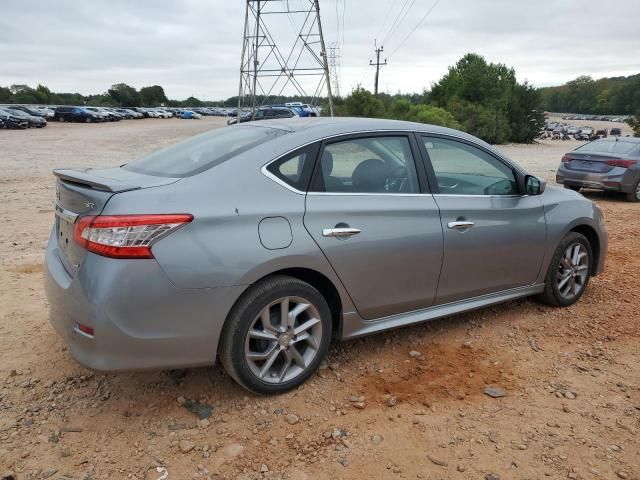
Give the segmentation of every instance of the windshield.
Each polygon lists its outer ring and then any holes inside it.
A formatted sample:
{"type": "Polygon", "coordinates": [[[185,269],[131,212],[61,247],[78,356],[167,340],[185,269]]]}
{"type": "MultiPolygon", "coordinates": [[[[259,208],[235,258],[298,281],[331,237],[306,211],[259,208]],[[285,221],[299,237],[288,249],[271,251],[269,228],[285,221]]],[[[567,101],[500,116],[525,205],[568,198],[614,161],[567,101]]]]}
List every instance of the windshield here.
{"type": "Polygon", "coordinates": [[[151,154],[124,166],[123,169],[150,175],[166,177],[185,177],[197,174],[268,141],[288,132],[279,129],[256,127],[232,127],[219,129],[196,136],[192,138],[151,154]]]}
{"type": "Polygon", "coordinates": [[[632,142],[621,140],[602,140],[589,143],[580,147],[575,150],[581,153],[603,153],[626,154],[631,153],[638,144],[637,142],[632,142]]]}

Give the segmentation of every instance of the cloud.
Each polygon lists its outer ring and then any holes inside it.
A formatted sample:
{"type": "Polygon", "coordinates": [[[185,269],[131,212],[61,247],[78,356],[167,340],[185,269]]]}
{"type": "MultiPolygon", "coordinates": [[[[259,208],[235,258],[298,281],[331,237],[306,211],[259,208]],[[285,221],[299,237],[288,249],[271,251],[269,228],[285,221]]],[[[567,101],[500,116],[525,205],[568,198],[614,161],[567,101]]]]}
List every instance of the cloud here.
{"type": "MultiPolygon", "coordinates": [[[[418,1],[320,0],[323,25],[327,44],[337,42],[341,48],[341,91],[346,92],[359,84],[372,89],[374,69],[367,64],[373,56],[374,36],[380,42],[388,33],[403,4],[412,7],[384,44],[389,64],[381,70],[380,88],[389,91],[421,91],[436,81],[466,52],[477,52],[492,61],[513,66],[521,80],[527,79],[536,85],[558,84],[584,74],[596,77],[633,74],[640,72],[640,45],[637,32],[640,4],[637,0],[620,0],[611,8],[596,3],[559,0],[546,4],[524,0],[441,0],[421,26],[417,23],[432,4],[431,0],[418,1]],[[415,27],[407,42],[400,44],[415,27]]],[[[191,95],[208,99],[219,99],[237,94],[245,3],[240,0],[90,0],[23,0],[19,2],[3,2],[0,18],[0,85],[42,83],[57,91],[77,91],[84,94],[104,92],[114,83],[125,82],[139,88],[146,85],[161,84],[170,98],[185,98],[191,95]]],[[[299,26],[304,19],[295,16],[270,19],[272,33],[285,45],[295,38],[294,24],[299,26]]],[[[289,0],[293,8],[309,0],[289,0]]],[[[285,57],[289,51],[282,47],[285,57]]]]}

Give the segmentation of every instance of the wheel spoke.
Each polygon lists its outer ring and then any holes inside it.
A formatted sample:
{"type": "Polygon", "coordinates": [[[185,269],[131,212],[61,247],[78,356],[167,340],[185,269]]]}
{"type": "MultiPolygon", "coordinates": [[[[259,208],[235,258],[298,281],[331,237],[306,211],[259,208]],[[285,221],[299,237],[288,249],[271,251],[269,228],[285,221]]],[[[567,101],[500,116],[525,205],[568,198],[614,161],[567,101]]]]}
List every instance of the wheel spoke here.
{"type": "Polygon", "coordinates": [[[570,292],[574,294],[574,295],[577,294],[577,284],[574,276],[571,276],[570,283],[569,282],[570,288],[570,292]]]}
{"type": "Polygon", "coordinates": [[[286,352],[285,353],[285,361],[279,375],[279,381],[283,381],[292,363],[292,360],[290,355],[286,352]]]}
{"type": "Polygon", "coordinates": [[[290,302],[289,297],[285,297],[280,303],[280,329],[285,332],[289,325],[289,306],[290,302]]]}
{"type": "Polygon", "coordinates": [[[579,265],[576,269],[577,272],[587,271],[589,267],[586,265],[579,265]]]}
{"type": "Polygon", "coordinates": [[[246,353],[246,359],[253,361],[261,361],[269,358],[273,353],[278,351],[278,347],[277,343],[273,343],[268,349],[263,352],[254,352],[250,351],[246,353]]]}
{"type": "Polygon", "coordinates": [[[249,337],[264,340],[273,341],[277,341],[277,338],[275,334],[268,331],[261,331],[253,329],[251,329],[248,333],[249,337]]]}
{"type": "Polygon", "coordinates": [[[311,318],[304,323],[294,329],[294,335],[298,335],[307,330],[311,328],[320,322],[321,321],[317,318],[311,318]]]}
{"type": "Polygon", "coordinates": [[[287,351],[292,361],[302,368],[306,368],[305,360],[295,346],[296,345],[291,345],[288,349],[287,351]]]}
{"type": "Polygon", "coordinates": [[[271,323],[270,312],[270,305],[263,309],[260,315],[260,318],[264,329],[269,331],[272,332],[276,332],[276,331],[271,323]]]}
{"type": "Polygon", "coordinates": [[[317,350],[319,347],[317,342],[314,336],[313,336],[308,332],[304,332],[295,339],[294,343],[299,343],[304,341],[308,342],[307,343],[312,349],[317,350]]]}
{"type": "Polygon", "coordinates": [[[259,375],[261,379],[262,378],[267,374],[280,353],[281,351],[276,345],[276,347],[267,359],[263,366],[261,367],[259,375]]]}
{"type": "Polygon", "coordinates": [[[563,274],[562,279],[558,284],[558,289],[562,289],[567,283],[571,278],[571,272],[566,272],[568,273],[563,274]]]}
{"type": "Polygon", "coordinates": [[[573,266],[577,266],[579,263],[581,250],[581,246],[578,244],[576,244],[573,249],[571,261],[572,261],[573,266]]]}
{"type": "Polygon", "coordinates": [[[310,306],[310,304],[304,303],[299,303],[289,312],[289,316],[288,320],[289,320],[288,326],[293,328],[296,318],[303,312],[307,310],[310,306]]]}

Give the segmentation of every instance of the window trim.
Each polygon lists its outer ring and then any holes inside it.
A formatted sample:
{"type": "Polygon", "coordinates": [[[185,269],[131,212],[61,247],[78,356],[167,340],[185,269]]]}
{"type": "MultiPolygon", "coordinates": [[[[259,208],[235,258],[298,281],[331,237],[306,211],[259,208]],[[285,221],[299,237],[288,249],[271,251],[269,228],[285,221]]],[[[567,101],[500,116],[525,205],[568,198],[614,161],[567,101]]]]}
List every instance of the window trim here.
{"type": "Polygon", "coordinates": [[[261,169],[262,173],[269,178],[282,186],[295,193],[304,195],[308,189],[314,169],[318,154],[320,142],[317,140],[303,145],[289,151],[264,165],[261,169]],[[269,170],[269,167],[281,161],[286,161],[294,156],[298,155],[306,150],[309,156],[308,163],[305,158],[305,164],[301,173],[300,183],[304,186],[304,191],[297,188],[275,174],[269,170]]]}
{"type": "Polygon", "coordinates": [[[392,130],[372,130],[368,131],[346,133],[342,133],[322,139],[316,160],[312,176],[308,185],[307,190],[307,195],[338,196],[422,196],[426,194],[431,195],[427,179],[427,175],[423,164],[420,150],[412,131],[392,130]],[[327,145],[338,143],[345,141],[369,138],[374,137],[403,137],[407,139],[413,159],[416,176],[418,183],[418,191],[410,193],[378,192],[339,192],[311,191],[312,186],[318,177],[321,168],[321,164],[320,160],[327,145]]]}
{"type": "Polygon", "coordinates": [[[418,146],[421,152],[431,189],[435,197],[472,197],[481,198],[511,198],[527,196],[524,189],[524,179],[526,173],[509,161],[498,156],[493,152],[476,143],[460,137],[430,133],[422,131],[416,131],[415,133],[418,146]],[[511,170],[514,176],[518,193],[506,195],[486,194],[475,194],[471,195],[465,194],[453,194],[441,193],[437,182],[437,178],[427,149],[423,141],[425,137],[442,139],[462,143],[480,150],[488,155],[492,158],[511,170]]]}

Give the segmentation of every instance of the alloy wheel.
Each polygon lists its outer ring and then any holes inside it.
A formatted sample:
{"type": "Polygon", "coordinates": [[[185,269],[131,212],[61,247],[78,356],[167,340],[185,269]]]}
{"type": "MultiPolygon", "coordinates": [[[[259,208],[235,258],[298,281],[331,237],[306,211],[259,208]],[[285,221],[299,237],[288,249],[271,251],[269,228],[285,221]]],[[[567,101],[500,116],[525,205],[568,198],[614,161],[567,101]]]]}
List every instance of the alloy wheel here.
{"type": "Polygon", "coordinates": [[[263,382],[276,384],[290,381],[304,372],[316,357],[321,344],[323,329],[318,310],[311,302],[301,297],[287,296],[270,303],[254,319],[247,333],[245,341],[245,358],[250,370],[255,377],[263,382]]]}
{"type": "Polygon", "coordinates": [[[569,245],[560,261],[558,269],[557,282],[558,291],[563,298],[570,300],[579,295],[584,288],[588,277],[590,265],[589,264],[589,255],[585,246],[577,242],[569,245]]]}

